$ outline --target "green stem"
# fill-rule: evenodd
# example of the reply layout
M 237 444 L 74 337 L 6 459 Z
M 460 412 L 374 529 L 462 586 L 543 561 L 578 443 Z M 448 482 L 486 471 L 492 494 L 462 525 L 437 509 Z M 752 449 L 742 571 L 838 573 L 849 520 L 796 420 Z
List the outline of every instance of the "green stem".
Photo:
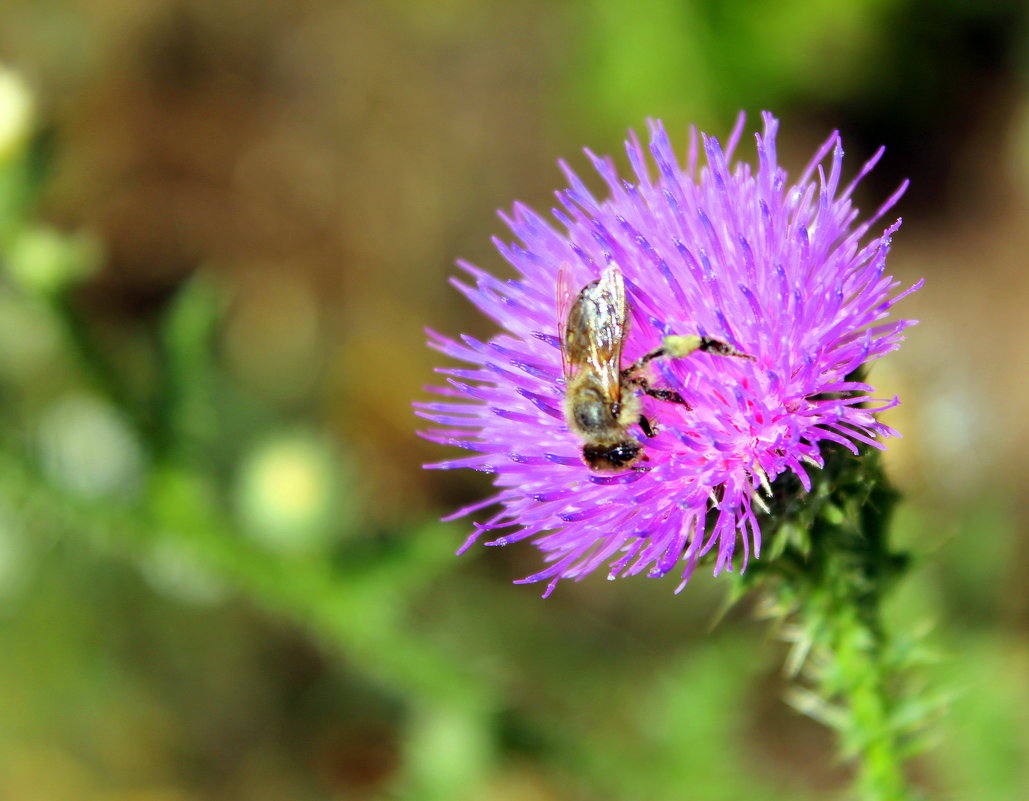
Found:
M 880 627 L 857 612 L 854 598 L 831 592 L 825 600 L 813 595 L 799 612 L 803 625 L 817 621 L 811 667 L 806 672 L 828 714 L 813 713 L 838 730 L 843 755 L 854 761 L 858 796 L 867 801 L 905 801 L 914 797 L 908 786 L 903 767 L 903 743 L 894 721 L 895 698 L 890 689 L 895 677 L 885 653 L 888 646 Z
M 856 795 L 864 801 L 907 801 L 916 798 L 904 772 L 909 725 L 900 725 L 901 679 L 909 667 L 898 654 L 882 620 L 882 599 L 908 565 L 908 556 L 890 549 L 887 526 L 898 496 L 887 483 L 874 452 L 858 459 L 839 448 L 827 449 L 825 469 L 816 475 L 810 495 L 787 483 L 776 487 L 775 508 L 765 529 L 771 532 L 773 559 L 745 581 L 746 588 L 762 580 L 765 616 L 780 620 L 794 645 L 786 668 L 800 679 L 788 698 L 796 708 L 838 731 L 842 755 L 854 763 Z

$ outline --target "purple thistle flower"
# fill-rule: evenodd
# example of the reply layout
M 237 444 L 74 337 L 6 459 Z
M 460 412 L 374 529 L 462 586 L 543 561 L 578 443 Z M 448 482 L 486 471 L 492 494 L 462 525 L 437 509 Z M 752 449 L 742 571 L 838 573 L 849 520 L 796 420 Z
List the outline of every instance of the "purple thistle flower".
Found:
M 899 200 L 906 182 L 868 220 L 858 223 L 851 192 L 881 157 L 881 148 L 841 190 L 842 145 L 833 132 L 792 186 L 776 158 L 777 119 L 765 113 L 763 135 L 757 135 L 757 168 L 731 160 L 745 121 L 741 114 L 724 150 L 715 138 L 693 132 L 685 168 L 678 163 L 661 123 L 649 122 L 655 176 L 634 133 L 626 144 L 633 180 L 621 180 L 611 160 L 586 153 L 611 195 L 599 201 L 564 162 L 560 163 L 571 187 L 556 194 L 561 207 L 551 210 L 562 231 L 520 203 L 503 219 L 519 242 L 494 244 L 521 276 L 504 282 L 470 264 L 458 262 L 476 284 L 452 283 L 504 330 L 485 343 L 464 335 L 458 341 L 431 331 L 429 345 L 471 367 L 441 369 L 448 386 L 429 388 L 443 400 L 417 404 L 418 414 L 442 426 L 422 433 L 427 439 L 471 450 L 474 454 L 426 466 L 441 469 L 465 467 L 494 474 L 495 494 L 444 519 L 453 519 L 499 504 L 500 511 L 475 526 L 461 553 L 484 534 L 497 546 L 533 537 L 547 567 L 518 583 L 547 581 L 546 597 L 562 577 L 580 579 L 606 563 L 610 577 L 678 571 L 681 591 L 703 554 L 717 548 L 714 573 L 731 568 L 740 543 L 743 569 L 762 544 L 758 517 L 773 479 L 789 471 L 810 491 L 809 467 L 823 467 L 820 442 L 836 442 L 857 453 L 859 443 L 882 449 L 881 438 L 899 435 L 872 415 L 899 403 L 871 399 L 872 386 L 849 379 L 856 369 L 898 348 L 910 320 L 885 321 L 893 305 L 923 282 L 893 296 L 899 282 L 884 273 L 886 256 L 899 220 L 871 241 L 861 243 L 871 226 Z M 621 359 L 625 365 L 658 347 L 667 334 L 718 338 L 754 358 L 741 360 L 704 352 L 651 362 L 652 382 L 679 394 L 685 403 L 673 403 L 641 395 L 643 414 L 658 427 L 653 438 L 632 427 L 647 457 L 615 475 L 593 473 L 582 460 L 582 440 L 566 426 L 557 285 L 560 270 L 577 292 L 613 263 L 622 271 L 630 320 Z M 700 143 L 707 163 L 697 170 Z

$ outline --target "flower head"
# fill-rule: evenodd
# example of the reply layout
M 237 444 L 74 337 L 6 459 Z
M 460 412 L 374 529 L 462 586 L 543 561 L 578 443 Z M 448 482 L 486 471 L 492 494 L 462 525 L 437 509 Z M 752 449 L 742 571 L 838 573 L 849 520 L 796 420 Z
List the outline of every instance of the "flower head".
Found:
M 634 175 L 622 181 L 611 160 L 585 153 L 607 185 L 608 199 L 598 200 L 565 163 L 560 164 L 569 182 L 551 213 L 558 227 L 519 203 L 503 218 L 519 242 L 495 244 L 520 277 L 504 282 L 468 263 L 458 262 L 475 285 L 453 284 L 504 330 L 486 342 L 431 333 L 430 346 L 470 366 L 442 369 L 448 385 L 431 389 L 442 399 L 418 405 L 420 415 L 442 426 L 422 433 L 429 439 L 467 449 L 474 454 L 430 465 L 434 468 L 470 468 L 494 474 L 495 494 L 447 519 L 499 505 L 499 511 L 478 523 L 462 550 L 484 535 L 492 546 L 533 538 L 547 565 L 522 582 L 546 581 L 548 595 L 560 578 L 580 578 L 606 564 L 610 576 L 679 574 L 682 589 L 703 554 L 713 550 L 715 574 L 760 553 L 761 533 L 757 514 L 774 478 L 791 471 L 809 491 L 809 469 L 823 466 L 820 442 L 836 442 L 857 453 L 859 443 L 883 449 L 882 438 L 899 435 L 872 415 L 899 402 L 872 400 L 873 387 L 854 379 L 855 370 L 897 348 L 910 320 L 887 321 L 892 305 L 922 283 L 894 295 L 899 283 L 885 273 L 887 251 L 899 220 L 877 237 L 863 241 L 871 226 L 898 201 L 906 182 L 869 219 L 859 223 L 851 192 L 882 155 L 881 149 L 846 186 L 841 186 L 843 152 L 838 134 L 830 136 L 792 186 L 776 158 L 777 119 L 765 113 L 763 134 L 757 134 L 757 166 L 731 161 L 744 124 L 741 116 L 724 149 L 715 138 L 693 132 L 685 166 L 679 163 L 661 123 L 650 122 L 650 162 L 635 134 L 625 145 Z M 623 278 L 627 319 L 618 370 L 660 347 L 668 335 L 712 338 L 752 357 L 746 359 L 699 351 L 681 358 L 656 358 L 647 365 L 649 387 L 668 391 L 656 398 L 627 383 L 623 389 L 646 420 L 625 429 L 645 455 L 622 472 L 595 472 L 583 460 L 583 435 L 569 429 L 562 349 L 564 334 L 559 283 L 583 289 L 613 266 Z M 697 167 L 701 147 L 707 164 Z

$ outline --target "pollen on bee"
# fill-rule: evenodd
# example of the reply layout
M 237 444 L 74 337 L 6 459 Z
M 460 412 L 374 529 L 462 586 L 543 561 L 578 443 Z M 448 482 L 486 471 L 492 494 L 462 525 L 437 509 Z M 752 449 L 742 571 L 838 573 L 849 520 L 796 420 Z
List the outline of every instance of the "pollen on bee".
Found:
M 702 338 L 696 335 L 666 335 L 661 342 L 666 355 L 672 358 L 682 358 L 687 356 L 700 348 L 702 344 Z

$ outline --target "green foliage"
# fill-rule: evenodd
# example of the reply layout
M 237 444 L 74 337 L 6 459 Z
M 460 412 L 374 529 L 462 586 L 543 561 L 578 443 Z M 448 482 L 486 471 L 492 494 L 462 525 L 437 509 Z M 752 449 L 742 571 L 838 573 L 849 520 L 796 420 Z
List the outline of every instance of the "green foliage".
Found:
M 897 0 L 794 0 L 766 5 L 747 0 L 721 2 L 668 0 L 648 4 L 645 12 L 632 3 L 595 0 L 575 9 L 577 38 L 570 47 L 590 68 L 574 71 L 575 81 L 568 89 L 568 100 L 575 108 L 587 108 L 620 127 L 627 121 L 656 115 L 673 124 L 723 122 L 741 108 L 777 108 L 799 96 L 811 96 L 823 102 L 837 100 L 854 92 L 866 75 L 858 65 L 875 58 L 882 19 L 898 5 Z

